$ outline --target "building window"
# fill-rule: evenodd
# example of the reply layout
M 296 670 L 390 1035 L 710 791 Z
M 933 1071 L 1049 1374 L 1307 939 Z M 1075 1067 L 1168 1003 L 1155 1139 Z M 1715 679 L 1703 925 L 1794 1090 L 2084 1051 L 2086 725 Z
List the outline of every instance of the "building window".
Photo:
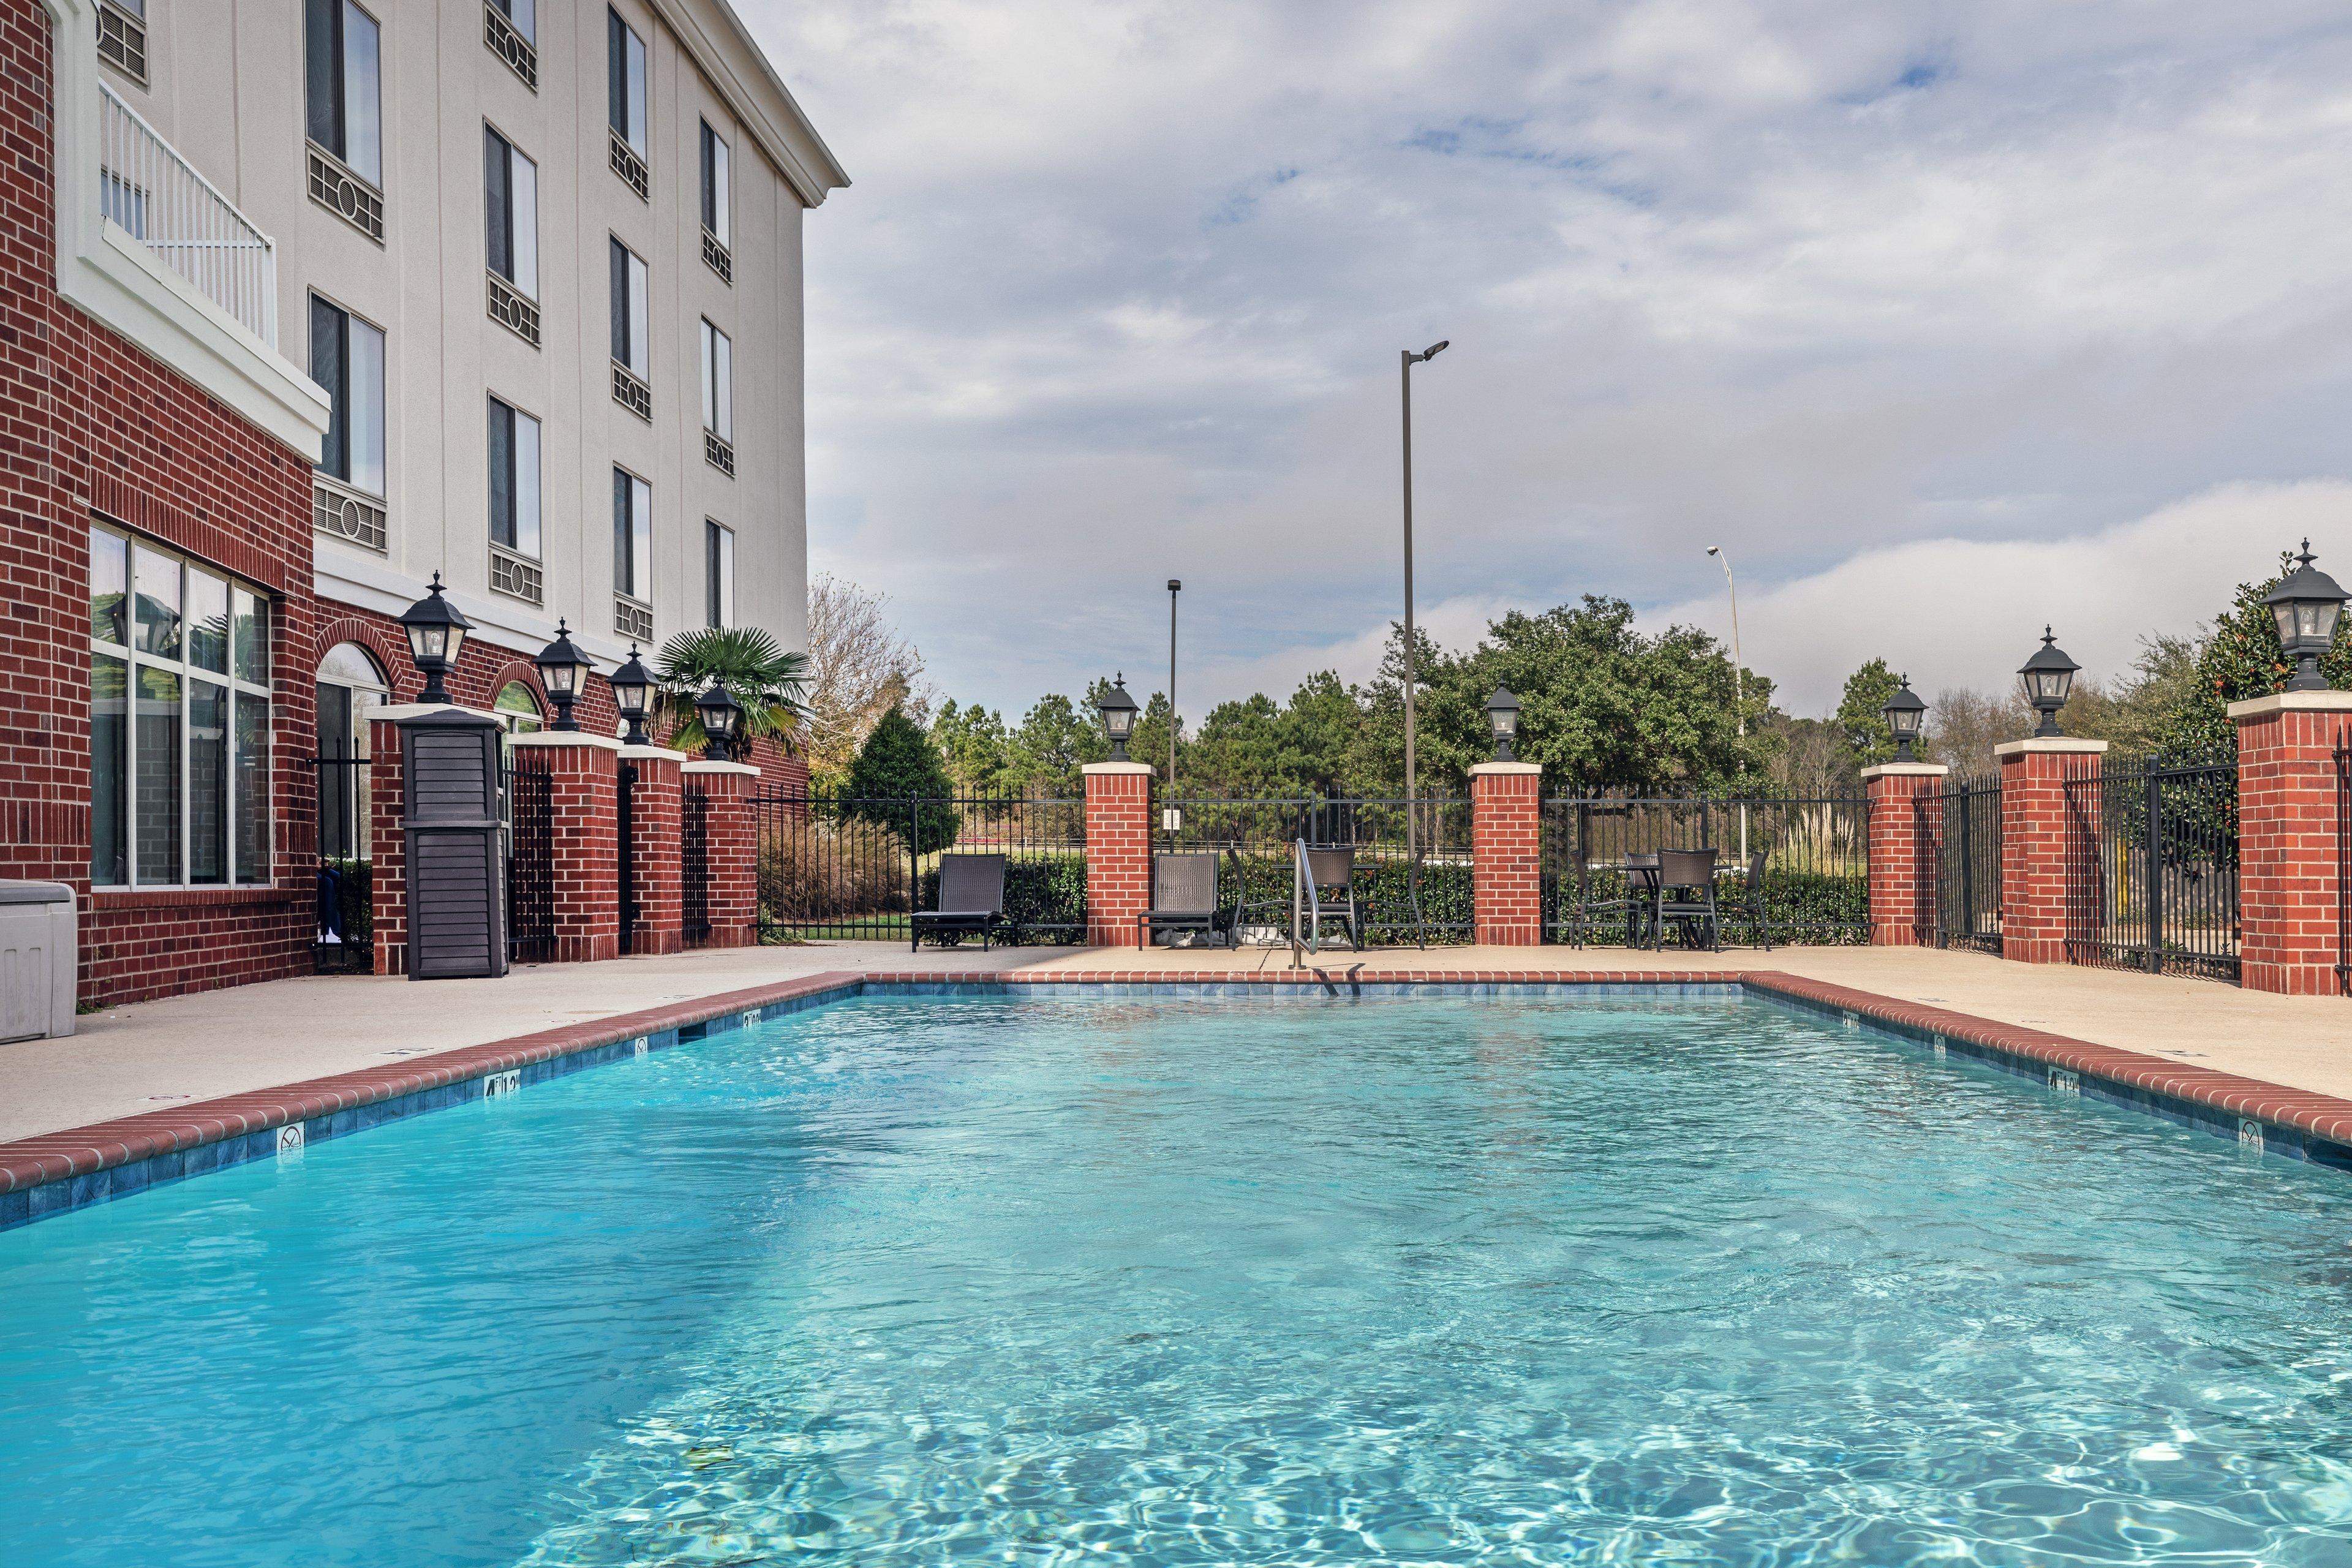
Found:
M 735 625 L 734 531 L 714 521 L 706 519 L 706 582 L 707 624 L 714 628 Z
M 535 0 L 485 0 L 485 40 L 488 47 L 509 66 L 525 85 L 536 92 Z
M 714 272 L 731 284 L 731 256 L 730 149 L 706 120 L 700 123 L 700 187 L 703 258 Z
M 92 884 L 101 888 L 207 886 L 269 881 L 269 705 L 267 600 L 259 592 L 180 556 L 95 525 L 89 531 L 92 719 Z
M 648 317 L 650 279 L 646 263 L 615 237 L 609 240 L 610 274 L 611 356 L 614 369 L 614 398 L 649 422 L 651 418 L 650 367 Z
M 309 184 L 311 196 L 379 242 L 383 239 L 383 153 L 381 110 L 381 39 L 378 23 L 351 0 L 305 0 L 305 70 L 306 127 L 312 148 Z
M 538 732 L 543 728 L 544 717 L 537 694 L 528 684 L 519 681 L 509 681 L 499 689 L 494 700 L 493 709 L 507 735 L 514 735 Z
M 97 18 L 98 55 L 102 61 L 117 68 L 142 87 L 148 84 L 148 74 L 145 0 L 100 0 Z
M 314 295 L 310 303 L 310 375 L 331 397 L 331 419 L 318 469 L 320 480 L 317 516 L 319 529 L 381 552 L 385 546 L 386 445 L 385 427 L 385 337 L 377 327 Z
M 611 166 L 641 197 L 649 199 L 646 50 L 643 38 L 614 11 L 608 9 L 608 116 Z
M 319 852 L 322 858 L 340 860 L 368 858 L 372 798 L 368 766 L 370 711 L 390 702 L 389 683 L 371 654 L 359 644 L 341 643 L 330 649 L 316 671 L 316 698 L 318 750 Z
M 491 550 L 490 579 L 493 589 L 536 605 L 543 599 L 541 561 L 541 422 L 493 395 L 488 399 L 488 520 Z
M 732 435 L 731 370 L 731 342 L 728 336 L 706 319 L 701 323 L 701 402 L 707 460 L 731 477 L 734 471 Z
M 651 638 L 651 516 L 650 488 L 646 481 L 617 467 L 613 470 L 614 582 L 616 601 L 615 622 L 617 634 Z
M 537 174 L 535 162 L 513 147 L 499 132 L 485 126 L 486 261 L 490 279 L 489 314 L 536 347 L 541 340 L 538 309 Z

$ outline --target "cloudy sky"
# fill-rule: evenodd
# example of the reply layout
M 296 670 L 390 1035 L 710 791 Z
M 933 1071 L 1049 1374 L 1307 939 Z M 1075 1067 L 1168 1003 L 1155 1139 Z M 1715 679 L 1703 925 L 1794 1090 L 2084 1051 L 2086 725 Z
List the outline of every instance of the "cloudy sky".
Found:
M 1745 653 L 1799 713 L 1824 710 L 1854 663 L 1880 654 L 1925 689 L 2004 681 L 2047 621 L 2093 674 L 2127 663 L 2144 629 L 2186 630 L 2305 531 L 2341 571 L 2352 555 L 2352 16 L 2341 4 L 1638 0 L 1547 5 L 1517 1 L 737 0 L 856 183 L 808 216 L 811 563 L 887 593 L 945 693 L 1013 709 L 1113 668 L 1164 679 L 1167 576 L 1185 580 L 1185 711 L 1329 667 L 1361 677 L 1399 604 L 1397 351 L 1450 338 L 1448 353 L 1415 374 L 1419 602 L 1441 641 L 1470 641 L 1491 612 L 1601 593 L 1728 635 L 1717 542 L 1739 571 Z

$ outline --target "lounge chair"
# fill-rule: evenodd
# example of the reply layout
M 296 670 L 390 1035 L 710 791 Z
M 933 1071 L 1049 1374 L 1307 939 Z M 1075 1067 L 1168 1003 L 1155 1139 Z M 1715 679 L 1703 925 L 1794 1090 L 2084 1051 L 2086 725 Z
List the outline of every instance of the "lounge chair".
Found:
M 1230 911 L 1221 905 L 1218 855 L 1213 852 L 1160 853 L 1153 857 L 1151 906 L 1138 915 L 1139 946 L 1149 947 L 1155 933 L 1193 931 L 1232 944 L 1240 912 L 1238 901 Z
M 1319 952 L 1320 923 L 1327 916 L 1347 929 L 1351 951 L 1362 949 L 1361 925 L 1353 879 L 1355 852 L 1351 847 L 1311 848 L 1302 840 L 1296 845 L 1297 884 L 1295 918 L 1302 915 L 1308 922 L 1307 950 Z
M 919 911 L 911 914 L 911 952 L 927 934 L 941 941 L 975 931 L 982 934 L 985 950 L 995 934 L 1012 929 L 1004 914 L 1005 854 L 954 854 L 943 856 L 939 862 L 938 907 L 934 911 Z
M 1709 951 L 1720 951 L 1719 921 L 1715 886 L 1716 848 L 1660 850 L 1653 927 L 1658 944 L 1663 947 L 1669 921 L 1681 921 L 1681 934 L 1687 938 L 1695 922 L 1703 932 Z

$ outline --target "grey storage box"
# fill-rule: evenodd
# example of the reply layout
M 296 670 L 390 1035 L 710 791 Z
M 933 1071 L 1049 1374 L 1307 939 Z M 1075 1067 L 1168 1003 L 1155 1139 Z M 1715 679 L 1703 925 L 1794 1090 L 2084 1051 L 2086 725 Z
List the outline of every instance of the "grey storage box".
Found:
M 77 911 L 73 889 L 63 883 L 0 880 L 0 1042 L 69 1037 L 75 1033 L 77 1010 Z

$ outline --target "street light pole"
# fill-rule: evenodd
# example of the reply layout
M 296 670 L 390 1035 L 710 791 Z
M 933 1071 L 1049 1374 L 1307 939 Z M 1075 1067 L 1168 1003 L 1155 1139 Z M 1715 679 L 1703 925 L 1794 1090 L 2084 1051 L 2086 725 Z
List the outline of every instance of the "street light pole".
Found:
M 1443 340 L 1420 353 L 1401 350 L 1401 398 L 1402 441 L 1402 526 L 1404 611 L 1403 619 L 1404 654 L 1402 673 L 1405 786 L 1409 863 L 1416 879 L 1418 865 L 1416 786 L 1415 660 L 1416 647 L 1413 606 L 1412 470 L 1410 374 L 1412 364 L 1430 361 L 1449 345 L 1450 340 Z
M 1169 694 L 1170 711 L 1169 758 L 1167 779 L 1167 805 L 1163 811 L 1163 829 L 1170 835 L 1171 850 L 1174 846 L 1174 835 L 1181 826 L 1181 818 L 1175 805 L 1178 721 L 1176 701 L 1178 595 L 1182 586 L 1180 579 L 1171 578 L 1166 582 L 1171 599 L 1171 645 Z
M 1707 551 L 1708 555 L 1717 558 L 1725 572 L 1730 605 L 1734 659 L 1736 718 L 1738 737 L 1744 742 L 1745 732 L 1743 657 L 1741 652 L 1737 609 L 1736 584 L 1728 556 L 1719 546 L 1710 545 Z M 1743 867 L 1748 863 L 1748 815 L 1745 802 L 1740 805 L 1740 858 Z

